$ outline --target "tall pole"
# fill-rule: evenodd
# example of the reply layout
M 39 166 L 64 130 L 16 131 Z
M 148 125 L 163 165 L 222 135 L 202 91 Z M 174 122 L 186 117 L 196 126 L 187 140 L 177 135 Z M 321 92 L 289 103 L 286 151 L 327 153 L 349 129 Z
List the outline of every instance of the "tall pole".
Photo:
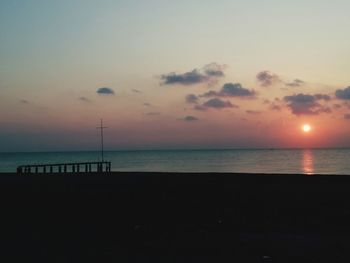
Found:
M 102 163 L 104 160 L 104 148 L 103 133 L 103 119 L 101 119 L 101 130 L 100 128 L 101 132 L 101 151 Z
M 97 129 L 100 129 L 101 141 L 101 158 L 103 163 L 104 159 L 104 137 L 103 137 L 104 135 L 103 130 L 109 127 L 104 127 L 103 124 L 103 119 L 101 119 L 100 127 L 97 127 Z

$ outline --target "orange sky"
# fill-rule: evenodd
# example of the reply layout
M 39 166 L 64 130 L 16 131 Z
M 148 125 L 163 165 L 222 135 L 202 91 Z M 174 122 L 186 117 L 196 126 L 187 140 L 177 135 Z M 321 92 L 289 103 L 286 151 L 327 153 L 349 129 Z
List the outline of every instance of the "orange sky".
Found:
M 1 120 L 3 124 L 2 139 L 6 149 L 11 150 L 12 145 L 20 150 L 37 149 L 94 149 L 98 140 L 98 134 L 95 128 L 101 117 L 109 128 L 106 132 L 106 141 L 109 149 L 198 148 L 277 148 L 344 147 L 349 146 L 350 122 L 347 118 L 348 107 L 347 99 L 341 98 L 336 90 L 344 91 L 346 96 L 347 89 L 329 89 L 327 93 L 317 93 L 317 84 L 309 83 L 305 81 L 292 85 L 274 72 L 264 72 L 265 78 L 256 78 L 256 84 L 252 89 L 229 81 L 226 76 L 228 69 L 217 64 L 212 64 L 213 69 L 220 71 L 219 76 L 205 78 L 200 67 L 194 75 L 194 80 L 186 80 L 186 73 L 174 73 L 149 78 L 155 83 L 152 88 L 137 91 L 126 88 L 105 87 L 99 94 L 99 87 L 83 94 L 68 96 L 63 92 L 46 100 L 32 98 L 27 100 L 16 98 L 10 98 L 1 104 L 2 112 Z M 312 130 L 308 133 L 302 132 L 302 124 L 311 124 Z M 313 92 L 308 92 L 309 86 L 313 87 Z M 192 100 L 187 99 L 190 93 Z
M 106 132 L 107 149 L 201 148 L 350 147 L 350 73 L 349 1 L 261 1 L 222 1 L 219 6 L 215 1 L 151 1 L 111 1 L 87 2 L 82 0 L 66 1 L 53 2 L 5 2 L 0 4 L 0 30 L 2 38 L 0 45 L 0 151 L 93 150 L 97 148 L 99 137 L 95 127 L 102 117 L 109 128 Z M 313 128 L 309 134 L 303 133 L 299 127 L 308 122 Z

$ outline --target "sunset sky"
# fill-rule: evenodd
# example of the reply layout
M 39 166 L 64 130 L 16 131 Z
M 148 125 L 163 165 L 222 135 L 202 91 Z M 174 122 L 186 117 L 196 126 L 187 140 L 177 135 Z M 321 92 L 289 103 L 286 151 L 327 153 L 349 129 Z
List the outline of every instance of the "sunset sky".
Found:
M 287 1 L 279 0 L 165 1 L 103 0 L 99 1 L 77 0 L 46 1 L 42 0 L 1 0 L 0 5 L 0 152 L 17 151 L 96 150 L 99 140 L 97 127 L 102 117 L 106 126 L 106 148 L 110 150 L 127 149 L 220 148 L 249 148 L 350 147 L 350 0 L 303 0 Z M 304 132 L 302 127 L 305 123 L 311 126 L 310 132 Z

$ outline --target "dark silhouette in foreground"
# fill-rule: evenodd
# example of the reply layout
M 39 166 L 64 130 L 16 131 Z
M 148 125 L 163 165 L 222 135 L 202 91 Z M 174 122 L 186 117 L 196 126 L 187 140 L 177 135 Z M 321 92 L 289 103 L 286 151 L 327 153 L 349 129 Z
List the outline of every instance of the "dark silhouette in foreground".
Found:
M 78 175 L 28 175 L 4 174 L 0 176 L 1 218 L 1 262 L 349 262 L 350 255 L 350 176 L 328 176 L 220 174 L 120 173 L 113 173 L 105 175 L 90 174 Z
M 93 162 L 71 163 L 47 164 L 26 165 L 22 165 L 17 167 L 17 174 L 35 174 L 44 173 L 44 174 L 48 173 L 52 174 L 57 173 L 63 174 L 76 173 L 91 173 L 95 172 L 100 173 L 107 173 L 111 172 L 111 162 L 100 161 L 102 162 Z

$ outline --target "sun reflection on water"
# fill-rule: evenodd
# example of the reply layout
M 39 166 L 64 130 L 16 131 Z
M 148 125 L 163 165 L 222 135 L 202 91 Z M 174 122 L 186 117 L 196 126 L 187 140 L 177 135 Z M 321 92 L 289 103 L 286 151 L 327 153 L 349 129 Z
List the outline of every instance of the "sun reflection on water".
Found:
M 308 174 L 310 175 L 314 173 L 313 155 L 312 150 L 303 150 L 302 166 L 302 170 L 304 174 Z

